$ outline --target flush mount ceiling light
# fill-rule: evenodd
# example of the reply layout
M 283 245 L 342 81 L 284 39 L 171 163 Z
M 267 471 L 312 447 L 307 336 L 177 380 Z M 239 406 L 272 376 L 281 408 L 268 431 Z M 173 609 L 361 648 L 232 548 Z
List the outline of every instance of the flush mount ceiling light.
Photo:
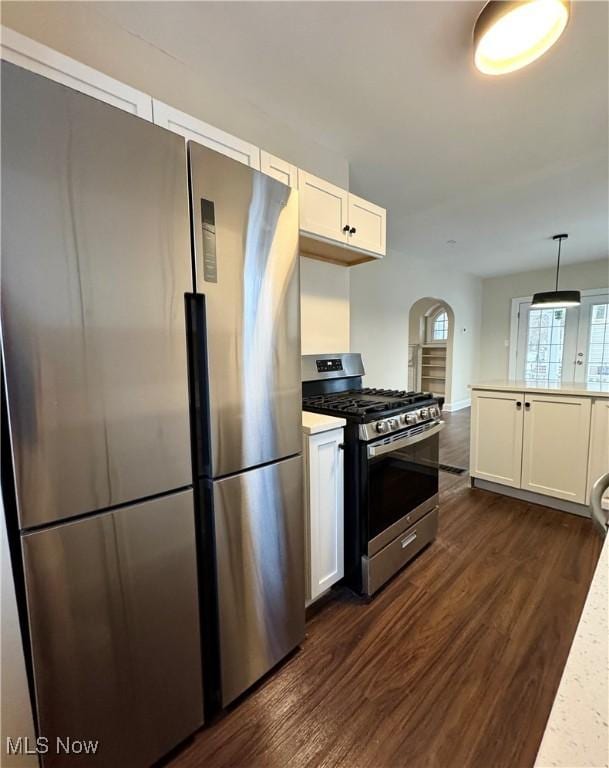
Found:
M 558 39 L 566 27 L 570 12 L 570 0 L 492 0 L 483 7 L 474 27 L 474 64 L 483 74 L 500 75 L 515 71 L 529 64 L 544 54 Z
M 567 239 L 569 234 L 560 234 L 552 236 L 554 241 L 558 240 L 558 252 L 555 290 L 553 291 L 536 293 L 533 297 L 531 308 L 551 308 L 577 306 L 581 304 L 581 296 L 580 291 L 574 290 L 558 290 L 559 271 L 560 267 L 561 246 L 562 240 Z

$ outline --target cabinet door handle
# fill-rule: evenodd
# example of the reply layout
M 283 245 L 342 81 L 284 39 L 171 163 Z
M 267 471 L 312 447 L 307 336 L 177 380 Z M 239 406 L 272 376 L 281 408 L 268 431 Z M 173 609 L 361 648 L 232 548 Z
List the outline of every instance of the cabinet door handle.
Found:
M 517 408 L 521 408 L 522 406 L 522 402 L 520 401 L 516 401 L 516 406 Z
M 342 231 L 345 233 L 349 233 L 350 229 L 349 225 L 348 224 L 344 226 Z
M 531 403 L 527 402 L 525 402 L 525 407 L 526 409 L 530 409 L 531 405 Z
M 344 450 L 344 443 L 340 443 L 339 445 L 338 443 L 338 449 L 340 450 Z
M 356 229 L 355 227 L 351 227 L 349 231 L 351 235 L 356 233 Z

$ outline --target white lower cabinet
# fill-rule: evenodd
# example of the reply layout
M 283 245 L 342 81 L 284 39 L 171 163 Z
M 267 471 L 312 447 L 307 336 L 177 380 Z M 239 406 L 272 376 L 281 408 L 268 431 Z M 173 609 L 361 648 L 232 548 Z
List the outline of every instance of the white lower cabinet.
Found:
M 519 488 L 521 477 L 524 400 L 524 393 L 490 391 L 474 391 L 472 399 L 470 458 L 471 467 L 470 476 L 501 484 Z
M 530 491 L 578 503 L 585 504 L 586 490 L 590 428 L 591 400 L 586 397 L 549 396 L 525 392 L 525 409 L 523 443 L 521 488 Z
M 597 401 L 598 413 L 595 418 L 599 423 L 591 429 L 592 398 L 585 397 L 488 390 L 474 390 L 472 397 L 470 460 L 471 477 L 583 505 L 588 503 L 591 473 L 602 474 L 603 450 L 604 445 L 604 463 L 607 464 L 607 437 L 609 414 L 609 401 Z
M 599 399 L 594 402 L 592 407 L 589 465 L 587 489 L 586 494 L 586 503 L 590 503 L 590 494 L 593 486 L 597 479 L 609 471 L 609 399 Z M 603 496 L 603 506 L 609 509 L 609 491 Z
M 313 433 L 304 428 L 304 450 L 306 537 L 307 569 L 306 576 L 306 596 L 307 604 L 312 602 L 344 576 L 344 488 L 343 429 L 341 427 Z

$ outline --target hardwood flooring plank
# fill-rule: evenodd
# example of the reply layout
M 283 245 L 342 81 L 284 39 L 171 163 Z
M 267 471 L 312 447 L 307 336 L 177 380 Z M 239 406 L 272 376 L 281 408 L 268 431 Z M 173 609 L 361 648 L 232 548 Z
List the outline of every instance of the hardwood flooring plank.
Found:
M 528 768 L 532 767 L 602 544 L 588 520 L 469 487 L 467 477 L 441 473 L 441 511 L 438 538 L 370 602 L 342 589 L 308 621 L 304 647 L 215 723 L 201 730 L 169 764 L 170 768 Z M 469 446 L 469 414 L 468 410 L 445 415 L 448 426 L 441 435 L 441 462 L 467 467 Z

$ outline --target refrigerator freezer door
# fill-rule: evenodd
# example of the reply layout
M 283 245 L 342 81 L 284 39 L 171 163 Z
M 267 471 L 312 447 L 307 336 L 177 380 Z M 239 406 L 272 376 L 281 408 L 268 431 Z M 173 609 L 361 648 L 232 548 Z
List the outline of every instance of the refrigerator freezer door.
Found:
M 215 527 L 216 561 L 218 589 L 222 705 L 226 706 L 269 670 L 302 641 L 304 634 L 304 530 L 302 484 L 302 461 L 300 456 L 213 482 L 213 510 Z
M 184 295 L 192 287 L 186 157 L 183 139 L 149 123 L 41 77 L 2 62 L 2 328 L 13 457 L 21 528 L 31 527 L 191 485 Z
M 137 730 L 143 737 L 139 757 L 143 765 L 151 764 L 200 727 L 203 721 L 203 703 L 193 491 L 189 490 L 116 511 L 114 517 L 130 653 L 131 669 L 138 698 L 136 710 Z
M 95 755 L 81 756 L 86 767 L 148 766 L 201 726 L 203 718 L 194 529 L 193 493 L 186 491 L 23 536 L 28 611 L 31 628 L 33 661 L 40 734 L 47 737 L 54 748 L 56 736 L 100 740 Z M 66 758 L 51 748 L 43 760 L 44 768 L 65 765 Z
M 190 142 L 191 186 L 197 292 L 205 294 L 211 451 L 211 466 L 201 468 L 202 474 L 218 477 L 298 453 L 301 449 L 300 418 L 301 405 L 298 234 L 298 193 L 281 183 L 213 151 Z
M 44 768 L 56 768 L 65 764 L 65 756 L 56 755 L 55 738 L 68 736 L 99 743 L 95 755 L 89 755 L 89 764 L 96 767 L 134 764 L 138 745 L 134 733 L 133 712 L 137 700 L 129 668 L 128 645 L 120 595 L 120 580 L 112 516 L 106 514 L 23 536 L 27 598 L 31 636 L 37 711 L 40 735 L 48 738 L 52 748 L 44 758 Z

